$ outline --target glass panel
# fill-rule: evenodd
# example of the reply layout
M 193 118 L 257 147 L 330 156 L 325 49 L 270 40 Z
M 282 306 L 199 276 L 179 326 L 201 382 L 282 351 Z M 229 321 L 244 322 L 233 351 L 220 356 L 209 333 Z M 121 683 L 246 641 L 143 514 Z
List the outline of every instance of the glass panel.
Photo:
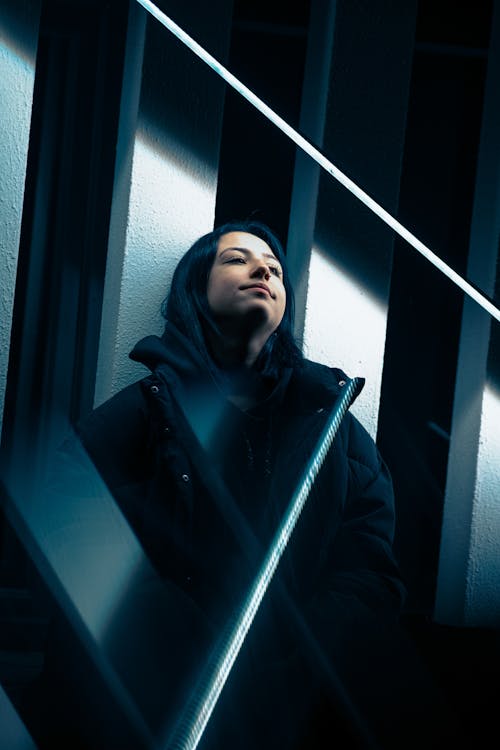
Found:
M 156 357 L 158 368 L 142 386 L 128 385 L 148 372 L 135 361 L 122 366 L 109 387 L 120 394 L 80 431 L 93 461 L 74 436 L 45 472 L 41 491 L 23 471 L 11 471 L 7 487 L 9 516 L 73 635 L 51 641 L 46 663 L 56 676 L 76 637 L 92 665 L 92 676 L 78 685 L 69 669 L 70 698 L 92 711 L 91 687 L 98 684 L 112 706 L 107 725 L 100 711 L 86 721 L 84 742 L 112 741 L 129 731 L 135 747 L 299 748 L 316 746 L 326 732 L 339 747 L 418 747 L 466 736 L 470 729 L 451 688 L 453 677 L 467 678 L 452 662 L 444 589 L 456 585 L 471 625 L 482 627 L 483 608 L 496 578 L 495 542 L 498 441 L 498 325 L 473 301 L 464 301 L 464 293 L 327 173 L 297 155 L 296 145 L 237 95 L 226 89 L 220 169 L 216 172 L 223 86 L 214 73 L 168 33 L 148 21 L 143 85 L 136 138 L 117 319 L 123 352 L 144 335 L 162 336 L 161 305 L 176 263 L 195 238 L 189 215 L 172 211 L 181 205 L 218 222 L 249 215 L 273 225 L 285 246 L 297 289 L 297 334 L 307 358 L 338 369 L 335 385 L 294 373 L 250 417 L 215 387 L 189 348 L 173 343 L 163 362 L 158 339 L 143 345 L 142 366 Z M 377 141 L 379 149 L 367 149 L 366 174 L 375 199 L 390 202 L 400 221 L 461 274 L 466 274 L 468 250 L 480 241 L 473 220 L 475 182 L 485 74 L 485 55 L 441 57 L 418 37 L 413 65 L 407 122 L 399 122 L 399 147 L 387 133 L 370 130 L 377 120 L 336 134 L 335 87 L 328 105 L 325 153 L 335 162 L 342 140 L 344 167 L 351 175 L 347 146 L 366 148 L 363 137 Z M 301 514 L 261 606 L 251 610 L 248 597 L 309 460 L 314 456 L 334 391 L 349 387 L 354 377 L 366 378 Z M 228 649 L 242 611 L 250 615 L 252 624 L 211 713 L 199 704 L 217 673 L 217 658 Z M 376 440 L 393 480 L 396 506 L 395 552 L 407 592 L 400 623 L 390 608 L 401 592 L 392 563 L 388 480 L 361 425 Z M 294 83 L 298 83 L 306 52 L 301 18 L 282 37 L 282 53 L 295 59 Z M 461 551 L 474 541 L 463 575 L 448 581 L 448 544 L 458 523 Z M 314 219 L 297 203 L 299 166 L 311 181 Z M 248 46 L 253 21 L 243 16 L 232 40 Z M 297 90 L 282 98 L 293 125 L 299 124 Z M 309 220 L 311 244 L 297 254 L 297 236 Z M 157 60 L 173 65 L 178 85 L 162 88 L 168 76 Z M 434 619 L 441 559 L 441 618 Z M 455 505 L 456 470 L 466 486 Z M 462 143 L 474 144 L 459 161 L 455 154 Z M 461 444 L 464 418 L 471 444 Z M 172 368 L 179 375 L 167 399 Z M 173 259 L 171 232 L 180 239 Z M 478 388 L 468 402 L 467 382 Z M 352 157 L 362 174 L 363 159 Z

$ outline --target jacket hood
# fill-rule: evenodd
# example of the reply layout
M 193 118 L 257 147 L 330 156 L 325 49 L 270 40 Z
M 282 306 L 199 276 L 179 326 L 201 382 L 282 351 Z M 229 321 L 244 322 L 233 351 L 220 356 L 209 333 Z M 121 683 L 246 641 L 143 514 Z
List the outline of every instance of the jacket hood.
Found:
M 140 340 L 129 355 L 132 360 L 142 363 L 154 373 L 169 371 L 174 374 L 179 388 L 186 393 L 189 389 L 192 393 L 199 393 L 206 397 L 211 393 L 212 397 L 215 395 L 214 390 L 220 396 L 227 396 L 234 384 L 234 377 L 241 373 L 241 367 L 234 370 L 218 369 L 216 365 L 206 361 L 192 343 L 173 324 L 168 323 L 162 337 L 151 335 Z M 278 380 L 263 375 L 256 370 L 250 371 L 248 385 L 252 381 L 254 392 L 259 394 L 258 401 L 267 402 L 268 398 L 276 398 L 282 394 L 290 377 L 291 368 L 286 368 Z
M 181 380 L 190 380 L 194 377 L 199 378 L 201 373 L 214 379 L 213 374 L 210 370 L 208 364 L 190 341 L 173 325 L 168 323 L 162 337 L 151 335 L 139 340 L 129 355 L 132 360 L 142 363 L 153 372 L 161 366 L 166 366 L 170 368 L 178 375 Z

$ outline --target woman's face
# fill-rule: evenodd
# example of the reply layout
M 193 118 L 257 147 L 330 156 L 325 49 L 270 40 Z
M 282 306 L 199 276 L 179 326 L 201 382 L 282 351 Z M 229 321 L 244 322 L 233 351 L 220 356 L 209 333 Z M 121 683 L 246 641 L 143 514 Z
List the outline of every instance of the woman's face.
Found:
M 283 272 L 280 264 L 265 240 L 246 232 L 235 231 L 222 235 L 219 240 L 216 255 L 209 276 L 207 288 L 207 297 L 209 305 L 216 321 L 224 331 L 224 324 L 230 324 L 232 328 L 241 320 L 242 326 L 247 326 L 249 320 L 262 332 L 271 335 L 281 323 L 286 305 L 286 294 L 283 282 Z

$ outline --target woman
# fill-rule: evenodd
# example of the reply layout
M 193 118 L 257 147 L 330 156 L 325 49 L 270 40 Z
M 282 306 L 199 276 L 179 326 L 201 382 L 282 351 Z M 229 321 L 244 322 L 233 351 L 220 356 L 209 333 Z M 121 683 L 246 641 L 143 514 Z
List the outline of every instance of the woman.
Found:
M 252 221 L 227 223 L 196 241 L 177 265 L 163 310 L 166 322 L 162 337 L 148 336 L 136 345 L 130 356 L 150 369 L 151 374 L 119 392 L 76 425 L 79 438 L 142 545 L 156 577 L 145 579 L 136 571 L 115 601 L 101 646 L 162 748 L 172 732 L 189 730 L 189 707 L 210 674 L 210 664 L 225 642 L 227 629 L 239 611 L 347 377 L 341 370 L 305 360 L 293 339 L 293 294 L 280 241 L 266 225 Z M 329 743 L 343 749 L 437 747 L 442 734 L 434 729 L 434 693 L 397 628 L 404 592 L 393 551 L 394 501 L 390 476 L 373 440 L 353 415 L 346 413 L 201 740 L 201 750 L 254 749 L 306 750 Z M 98 744 L 104 721 L 96 699 L 94 725 L 87 714 L 84 723 L 92 750 L 128 747 L 119 718 Z M 62 636 L 54 635 L 54 669 L 46 682 L 71 685 L 68 696 L 86 685 L 79 675 L 68 675 L 71 658 L 62 657 Z M 73 483 L 78 518 L 85 517 L 88 495 L 83 478 Z M 66 449 L 67 476 L 79 477 L 79 470 Z M 63 744 L 74 743 L 71 720 Z M 93 701 L 90 688 L 79 703 Z
M 293 294 L 281 245 L 274 233 L 260 222 L 229 222 L 198 240 L 178 263 L 163 310 L 166 321 L 163 337 L 150 336 L 139 342 L 129 356 L 151 369 L 151 375 L 121 391 L 79 424 L 79 437 L 135 531 L 160 576 L 192 604 L 213 639 L 199 638 L 204 647 L 220 634 L 247 591 L 347 376 L 340 370 L 305 360 L 293 339 Z M 385 633 L 381 623 L 396 623 L 404 595 L 393 553 L 394 505 L 390 475 L 371 438 L 354 416 L 346 414 L 272 584 L 207 730 L 206 742 L 222 748 L 234 746 L 236 731 L 238 747 L 307 747 L 333 709 L 339 713 L 333 735 L 345 732 L 344 747 L 365 742 L 380 731 L 381 674 L 374 685 L 370 665 Z M 201 647 L 194 662 L 203 662 Z

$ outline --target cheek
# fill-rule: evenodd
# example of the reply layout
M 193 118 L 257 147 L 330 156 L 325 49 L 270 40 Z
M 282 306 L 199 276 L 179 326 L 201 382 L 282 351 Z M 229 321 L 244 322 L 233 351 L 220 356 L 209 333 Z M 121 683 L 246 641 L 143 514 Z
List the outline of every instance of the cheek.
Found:
M 215 272 L 210 275 L 207 284 L 207 299 L 208 305 L 212 312 L 217 313 L 223 311 L 229 303 L 231 304 L 233 286 L 225 274 L 219 274 Z
M 284 291 L 280 297 L 280 303 L 281 303 L 279 307 L 280 311 L 280 323 L 284 315 L 286 308 L 286 293 L 285 295 Z

